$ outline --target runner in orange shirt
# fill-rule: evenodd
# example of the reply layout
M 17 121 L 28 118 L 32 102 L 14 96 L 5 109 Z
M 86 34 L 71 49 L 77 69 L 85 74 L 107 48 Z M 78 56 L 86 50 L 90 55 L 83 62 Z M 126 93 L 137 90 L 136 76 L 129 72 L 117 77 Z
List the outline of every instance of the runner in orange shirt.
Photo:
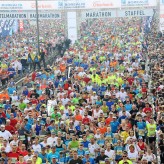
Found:
M 80 121 L 82 121 L 82 115 L 80 115 L 80 111 L 78 110 L 76 110 L 75 113 L 75 120 Z
M 63 61 L 60 65 L 60 70 L 61 72 L 65 72 L 66 68 L 66 66 L 64 62 Z
M 102 120 L 100 123 L 100 127 L 96 130 L 100 130 L 101 135 L 102 134 L 105 134 L 107 132 L 107 128 L 108 127 L 104 126 L 104 122 Z
M 4 99 L 5 97 L 6 100 L 10 100 L 10 98 L 8 94 L 8 92 L 9 91 L 5 90 L 1 93 L 0 94 L 0 99 Z

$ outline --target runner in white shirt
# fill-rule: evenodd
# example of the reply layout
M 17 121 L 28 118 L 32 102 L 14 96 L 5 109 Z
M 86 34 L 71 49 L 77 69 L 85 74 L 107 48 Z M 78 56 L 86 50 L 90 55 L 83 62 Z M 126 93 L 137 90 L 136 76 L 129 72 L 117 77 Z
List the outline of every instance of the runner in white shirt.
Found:
M 94 109 L 93 111 L 93 115 L 94 119 L 95 119 L 99 118 L 100 114 L 104 112 L 100 109 L 98 108 L 100 107 L 96 107 L 95 111 Z
M 115 159 L 115 151 L 113 150 L 111 150 L 111 146 L 108 142 L 107 147 L 105 151 L 105 156 L 106 154 L 109 158 L 111 162 L 110 164 L 114 164 L 113 163 Z
M 57 139 L 57 137 L 55 137 L 55 132 L 51 132 L 51 138 L 50 136 L 47 140 L 48 145 L 56 145 Z
M 93 95 L 91 97 L 91 101 L 92 105 L 94 105 L 98 97 L 96 94 L 96 92 L 93 92 Z
M 156 156 L 153 154 L 151 149 L 148 149 L 146 153 L 143 155 L 142 160 L 146 159 L 148 162 L 155 162 L 156 160 Z
M 94 138 L 91 138 L 89 145 L 88 143 L 89 151 L 91 154 L 91 155 L 95 157 L 96 156 L 98 151 L 100 148 L 98 144 L 96 143 Z
M 101 138 L 101 134 L 99 128 L 96 132 L 95 136 L 94 136 L 96 139 L 100 139 Z
M 139 155 L 138 157 L 138 151 L 136 151 L 134 145 L 130 145 L 129 147 L 128 154 L 128 158 L 134 163 L 132 164 L 137 164 L 138 159 Z
M 33 155 L 31 149 L 26 150 L 28 151 L 28 153 L 25 157 L 24 155 L 24 159 L 26 162 L 30 159 L 32 159 Z
M 125 101 L 127 96 L 128 96 L 126 92 L 125 93 L 124 88 L 121 88 L 121 91 L 119 93 L 119 97 L 122 102 L 124 102 Z
M 70 100 L 71 99 L 67 98 L 66 93 L 63 98 L 62 97 L 61 101 L 64 107 L 66 105 L 66 103 L 67 105 Z
M 32 146 L 32 147 L 35 153 L 35 150 L 37 152 L 41 152 L 41 145 L 39 143 L 39 139 L 40 138 L 36 137 L 33 145 Z
M 7 130 L 5 130 L 5 125 L 1 125 L 1 127 L 0 136 L 7 140 L 8 140 L 12 138 L 12 134 Z

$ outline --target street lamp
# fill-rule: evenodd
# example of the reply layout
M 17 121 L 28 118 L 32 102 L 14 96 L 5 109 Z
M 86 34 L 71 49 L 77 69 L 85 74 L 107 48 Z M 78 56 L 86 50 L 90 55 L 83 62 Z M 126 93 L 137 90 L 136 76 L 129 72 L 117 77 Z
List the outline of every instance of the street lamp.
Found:
M 38 11 L 38 0 L 35 0 L 36 4 L 36 16 L 37 30 L 37 37 L 38 51 L 38 55 L 40 55 L 40 49 L 39 36 L 39 24 Z

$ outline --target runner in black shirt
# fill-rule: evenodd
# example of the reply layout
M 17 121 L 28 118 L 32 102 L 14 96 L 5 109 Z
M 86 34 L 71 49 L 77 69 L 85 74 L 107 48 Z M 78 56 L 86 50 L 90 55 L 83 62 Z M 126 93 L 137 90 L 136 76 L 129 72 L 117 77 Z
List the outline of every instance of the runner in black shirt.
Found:
M 74 151 L 73 154 L 73 160 L 72 158 L 69 162 L 69 164 L 83 164 L 83 162 L 79 157 L 78 159 L 77 151 Z

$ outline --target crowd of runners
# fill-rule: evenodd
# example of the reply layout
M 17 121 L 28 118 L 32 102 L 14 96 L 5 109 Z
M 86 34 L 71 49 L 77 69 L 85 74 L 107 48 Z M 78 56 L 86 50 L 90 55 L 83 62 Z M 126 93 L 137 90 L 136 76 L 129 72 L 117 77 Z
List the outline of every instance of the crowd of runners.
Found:
M 4 38 L 1 38 L 0 47 L 0 56 L 1 60 L 0 65 L 0 75 L 1 81 L 0 85 L 3 86 L 8 83 L 9 80 L 14 77 L 22 77 L 31 71 L 36 69 L 36 67 L 40 69 L 41 67 L 42 62 L 45 68 L 46 66 L 46 58 L 48 58 L 51 53 L 51 50 L 54 48 L 58 49 L 59 46 L 56 45 L 60 44 L 59 45 L 64 42 L 64 26 L 62 23 L 63 20 L 56 20 L 52 22 L 50 21 L 40 21 L 39 24 L 40 30 L 39 28 L 40 36 L 40 55 L 37 54 L 38 48 L 36 27 L 36 23 L 35 22 L 25 21 L 24 26 L 24 31 L 22 32 L 18 32 L 12 35 L 13 36 L 8 36 Z M 50 28 L 45 28 L 45 27 L 49 27 Z
M 11 63 L 5 72 L 10 72 L 8 80 L 8 88 L 0 93 L 0 156 L 1 154 L 0 163 L 11 164 L 9 163 L 22 164 L 89 164 L 136 164 L 140 163 L 147 164 L 164 163 L 163 154 L 163 117 L 163 55 L 163 37 L 161 33 L 155 33 L 155 29 L 153 23 L 151 33 L 145 34 L 143 22 L 141 18 L 122 18 L 118 19 L 95 19 L 81 23 L 80 32 L 80 39 L 69 47 L 63 55 L 56 58 L 51 66 L 42 59 L 41 54 L 45 57 L 49 50 L 48 44 L 55 46 L 62 40 L 64 42 L 62 22 L 58 22 L 58 25 L 54 27 L 52 23 L 41 22 L 43 28 L 40 28 L 45 35 L 41 36 L 45 45 L 41 47 L 40 57 L 36 54 L 37 50 L 36 44 L 29 41 L 30 32 L 18 33 L 10 41 L 10 48 L 5 47 L 4 53 L 8 52 L 8 58 L 3 60 L 8 62 L 10 57 L 15 57 L 14 64 L 24 57 L 26 58 L 27 66 L 23 64 L 20 72 L 19 67 L 13 68 L 21 74 L 22 70 L 34 69 L 33 73 L 27 75 L 24 79 L 21 91 L 17 90 L 13 77 L 16 75 L 11 73 L 10 68 L 14 66 Z M 20 42 L 20 37 L 24 40 L 16 47 L 14 42 L 16 38 Z M 57 36 L 59 27 L 60 27 L 61 36 Z M 1 62 L 1 69 L 4 70 L 3 64 Z M 38 67 L 37 71 L 34 70 L 37 65 Z M 29 25 L 29 30 L 33 31 Z M 58 51 L 59 56 L 62 51 Z M 9 43 L 5 41 L 5 45 Z

